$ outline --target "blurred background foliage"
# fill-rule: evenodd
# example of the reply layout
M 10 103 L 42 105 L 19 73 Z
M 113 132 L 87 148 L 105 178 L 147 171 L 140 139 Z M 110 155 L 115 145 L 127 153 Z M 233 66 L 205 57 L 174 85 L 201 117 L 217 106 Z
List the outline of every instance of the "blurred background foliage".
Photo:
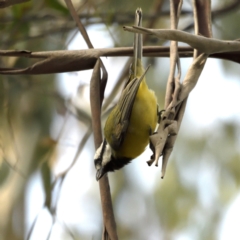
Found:
M 93 162 L 94 149 L 91 131 L 91 119 L 89 105 L 88 91 L 90 75 L 88 79 L 80 72 L 60 75 L 6 76 L 0 75 L 0 102 L 1 106 L 0 133 L 0 239 L 63 239 L 101 239 L 101 207 Z M 119 239 L 208 239 L 219 239 L 219 234 L 226 211 L 240 192 L 239 144 L 240 140 L 239 114 L 235 116 L 230 115 L 223 119 L 216 117 L 211 125 L 197 125 L 191 118 L 192 111 L 188 107 L 164 180 L 160 179 L 160 168 L 148 168 L 145 162 L 149 157 L 149 151 L 124 169 L 109 175 Z M 42 51 L 67 49 L 78 33 L 74 23 L 63 0 L 33 0 L 26 3 L 20 4 L 0 10 L 1 50 L 17 49 L 21 50 Z M 123 32 L 122 25 L 133 25 L 135 8 L 141 6 L 144 14 L 144 26 L 154 19 L 154 28 L 169 28 L 169 1 L 154 0 L 142 1 L 112 0 L 86 1 L 74 0 L 74 5 L 88 31 L 93 31 L 106 38 L 107 43 L 97 42 L 100 47 L 132 46 L 133 35 Z M 233 0 L 224 1 L 212 0 L 213 11 L 235 4 L 234 8 L 214 15 L 213 22 L 213 36 L 222 39 L 236 39 L 240 37 L 239 22 L 240 3 Z M 165 86 L 169 68 L 168 59 L 145 58 L 145 66 L 150 62 L 152 66 L 147 76 L 149 85 L 156 93 L 161 109 L 163 105 Z M 122 70 L 127 58 L 104 58 L 109 75 L 107 98 Z M 231 62 L 216 60 L 221 63 L 221 67 L 226 78 L 226 84 L 240 74 L 238 65 Z M 191 1 L 184 1 L 180 29 L 192 31 Z M 26 67 L 33 60 L 10 57 L 0 59 L 0 67 Z M 149 45 L 170 44 L 150 37 L 144 44 Z M 157 15 L 153 14 L 157 5 L 162 9 Z M 119 95 L 117 93 L 109 108 L 115 103 Z M 87 48 L 79 43 L 78 49 Z M 222 97 L 227 99 L 227 93 L 222 93 Z M 102 114 L 104 123 L 107 114 Z M 99 41 L 92 38 L 93 43 Z M 183 69 L 188 68 L 183 63 Z

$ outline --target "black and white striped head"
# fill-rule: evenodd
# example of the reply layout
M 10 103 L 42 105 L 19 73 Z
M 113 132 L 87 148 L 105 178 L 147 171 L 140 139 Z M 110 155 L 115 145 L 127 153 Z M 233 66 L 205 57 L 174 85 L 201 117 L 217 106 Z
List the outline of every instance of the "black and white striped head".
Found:
M 113 156 L 111 147 L 107 142 L 105 139 L 100 146 L 96 151 L 95 155 L 94 156 L 94 162 L 96 170 L 97 170 L 96 175 L 96 179 L 97 181 L 105 174 L 110 171 L 114 171 L 120 169 L 131 161 L 133 159 L 125 157 L 117 158 Z

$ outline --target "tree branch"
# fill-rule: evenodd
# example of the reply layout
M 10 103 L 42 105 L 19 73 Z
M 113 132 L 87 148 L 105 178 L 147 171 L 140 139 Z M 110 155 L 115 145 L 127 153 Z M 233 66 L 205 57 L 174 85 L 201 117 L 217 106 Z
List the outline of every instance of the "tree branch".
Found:
M 101 79 L 100 66 L 100 58 L 96 63 L 93 72 L 90 85 L 90 100 L 92 116 L 92 123 L 94 138 L 95 146 L 96 150 L 102 142 L 101 119 L 101 96 L 100 83 Z M 114 215 L 112 203 L 108 178 L 106 173 L 99 181 L 100 194 L 101 198 L 103 218 L 104 222 L 103 239 L 107 239 L 116 240 L 118 239 L 115 220 Z M 109 236 L 106 238 L 104 237 Z
M 56 51 L 36 52 L 32 52 L 24 50 L 0 50 L 0 56 L 7 57 L 19 57 L 28 58 L 39 59 L 39 61 L 25 68 L 20 68 L 18 69 L 14 68 L 0 67 L 0 74 L 10 75 L 25 74 L 44 74 L 59 73 L 77 71 L 85 70 L 93 68 L 98 58 L 103 56 L 108 57 L 113 57 L 132 56 L 133 52 L 133 47 L 124 47 L 122 48 L 91 49 L 83 50 L 64 50 Z M 169 47 L 146 46 L 148 47 L 143 47 L 143 56 L 152 57 L 169 57 Z M 233 51 L 235 52 L 229 52 L 212 54 L 208 57 L 222 59 L 233 61 L 240 64 L 240 51 Z M 193 49 L 189 47 L 178 47 L 179 56 L 182 58 L 188 57 L 192 57 Z
M 188 44 L 193 48 L 198 49 L 198 50 L 207 54 L 221 53 L 226 52 L 236 51 L 240 51 L 240 42 L 236 40 L 234 41 L 225 41 L 216 39 L 212 39 L 201 36 L 194 35 L 189 33 L 178 30 L 146 29 L 147 28 L 132 26 L 133 27 L 126 26 L 125 25 L 124 30 L 135 33 L 138 33 L 154 35 L 163 40 L 170 40 L 183 42 Z

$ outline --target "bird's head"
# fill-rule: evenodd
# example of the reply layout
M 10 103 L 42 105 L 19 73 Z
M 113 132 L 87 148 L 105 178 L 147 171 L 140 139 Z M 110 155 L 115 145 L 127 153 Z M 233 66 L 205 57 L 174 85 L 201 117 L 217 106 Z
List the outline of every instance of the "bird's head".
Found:
M 96 179 L 97 181 L 105 174 L 110 171 L 114 171 L 120 169 L 131 161 L 133 159 L 126 157 L 115 157 L 113 154 L 111 147 L 107 142 L 105 139 L 100 146 L 96 151 L 94 158 L 94 162 L 96 170 L 97 170 L 96 175 Z

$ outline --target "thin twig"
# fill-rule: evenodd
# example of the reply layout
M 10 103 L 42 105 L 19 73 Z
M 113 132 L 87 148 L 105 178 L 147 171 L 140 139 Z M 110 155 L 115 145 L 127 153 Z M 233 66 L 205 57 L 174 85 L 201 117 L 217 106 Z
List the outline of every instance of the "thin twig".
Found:
M 163 40 L 172 40 L 186 43 L 190 45 L 192 47 L 199 50 L 200 51 L 209 54 L 228 52 L 235 51 L 240 51 L 240 42 L 235 40 L 233 41 L 225 41 L 217 39 L 209 38 L 203 36 L 199 36 L 195 35 L 185 32 L 177 30 L 148 29 L 141 27 L 131 26 L 133 27 L 126 26 L 125 25 L 124 30 L 135 33 L 138 33 L 154 35 Z
M 101 76 L 100 71 L 100 60 L 98 60 L 94 68 L 90 84 L 90 100 L 92 116 L 92 124 L 94 136 L 94 141 L 96 150 L 102 142 L 101 119 L 101 104 L 100 97 L 101 99 L 100 80 Z M 115 220 L 114 215 L 111 197 L 109 183 L 107 174 L 105 174 L 99 181 L 100 194 L 101 198 L 103 216 L 104 224 L 103 234 L 104 238 L 102 239 L 107 239 L 116 240 L 118 239 Z
M 71 0 L 65 0 L 65 2 L 67 5 L 73 18 L 77 25 L 79 30 L 83 37 L 89 48 L 94 48 L 92 43 L 91 42 L 91 41 L 84 26 L 80 20 L 74 7 Z M 105 89 L 107 83 L 108 75 L 107 71 L 102 61 L 100 59 L 100 66 L 102 71 L 101 84 L 101 91 L 100 100 L 102 104 L 103 98 L 103 97 Z
M 178 43 L 175 41 L 171 41 L 170 48 L 170 70 L 168 79 L 167 83 L 165 101 L 165 109 L 169 105 L 172 100 L 172 94 L 174 90 L 174 80 L 175 68 L 179 58 L 178 53 Z M 178 4 L 178 2 L 176 5 L 174 0 L 171 0 L 170 3 L 170 11 L 171 25 L 171 29 L 177 29 L 177 27 L 179 19 L 179 12 L 181 8 L 182 2 Z M 179 71 L 180 69 L 180 65 L 178 69 Z M 180 80 L 180 76 L 179 74 L 179 78 Z
M 165 104 L 165 108 L 166 110 L 169 106 L 171 102 L 175 102 L 181 90 L 180 77 L 181 79 L 181 68 L 179 56 L 178 51 L 178 42 L 176 41 L 171 41 L 170 50 L 170 69 L 168 81 L 166 91 Z M 178 28 L 178 24 L 181 12 L 183 0 L 171 0 L 170 2 L 170 7 L 171 29 L 173 29 L 174 30 Z M 174 144 L 175 135 L 177 134 L 177 129 L 173 129 L 175 130 L 173 135 L 167 138 L 165 147 L 163 149 L 162 172 L 162 178 L 163 178 L 165 174 L 168 161 L 173 148 Z M 177 121 L 176 116 L 179 110 L 179 106 L 176 110 L 176 108 L 171 108 L 170 111 L 172 114 L 168 116 L 168 119 L 171 120 L 173 119 Z M 178 72 L 176 77 L 175 75 L 176 65 Z

